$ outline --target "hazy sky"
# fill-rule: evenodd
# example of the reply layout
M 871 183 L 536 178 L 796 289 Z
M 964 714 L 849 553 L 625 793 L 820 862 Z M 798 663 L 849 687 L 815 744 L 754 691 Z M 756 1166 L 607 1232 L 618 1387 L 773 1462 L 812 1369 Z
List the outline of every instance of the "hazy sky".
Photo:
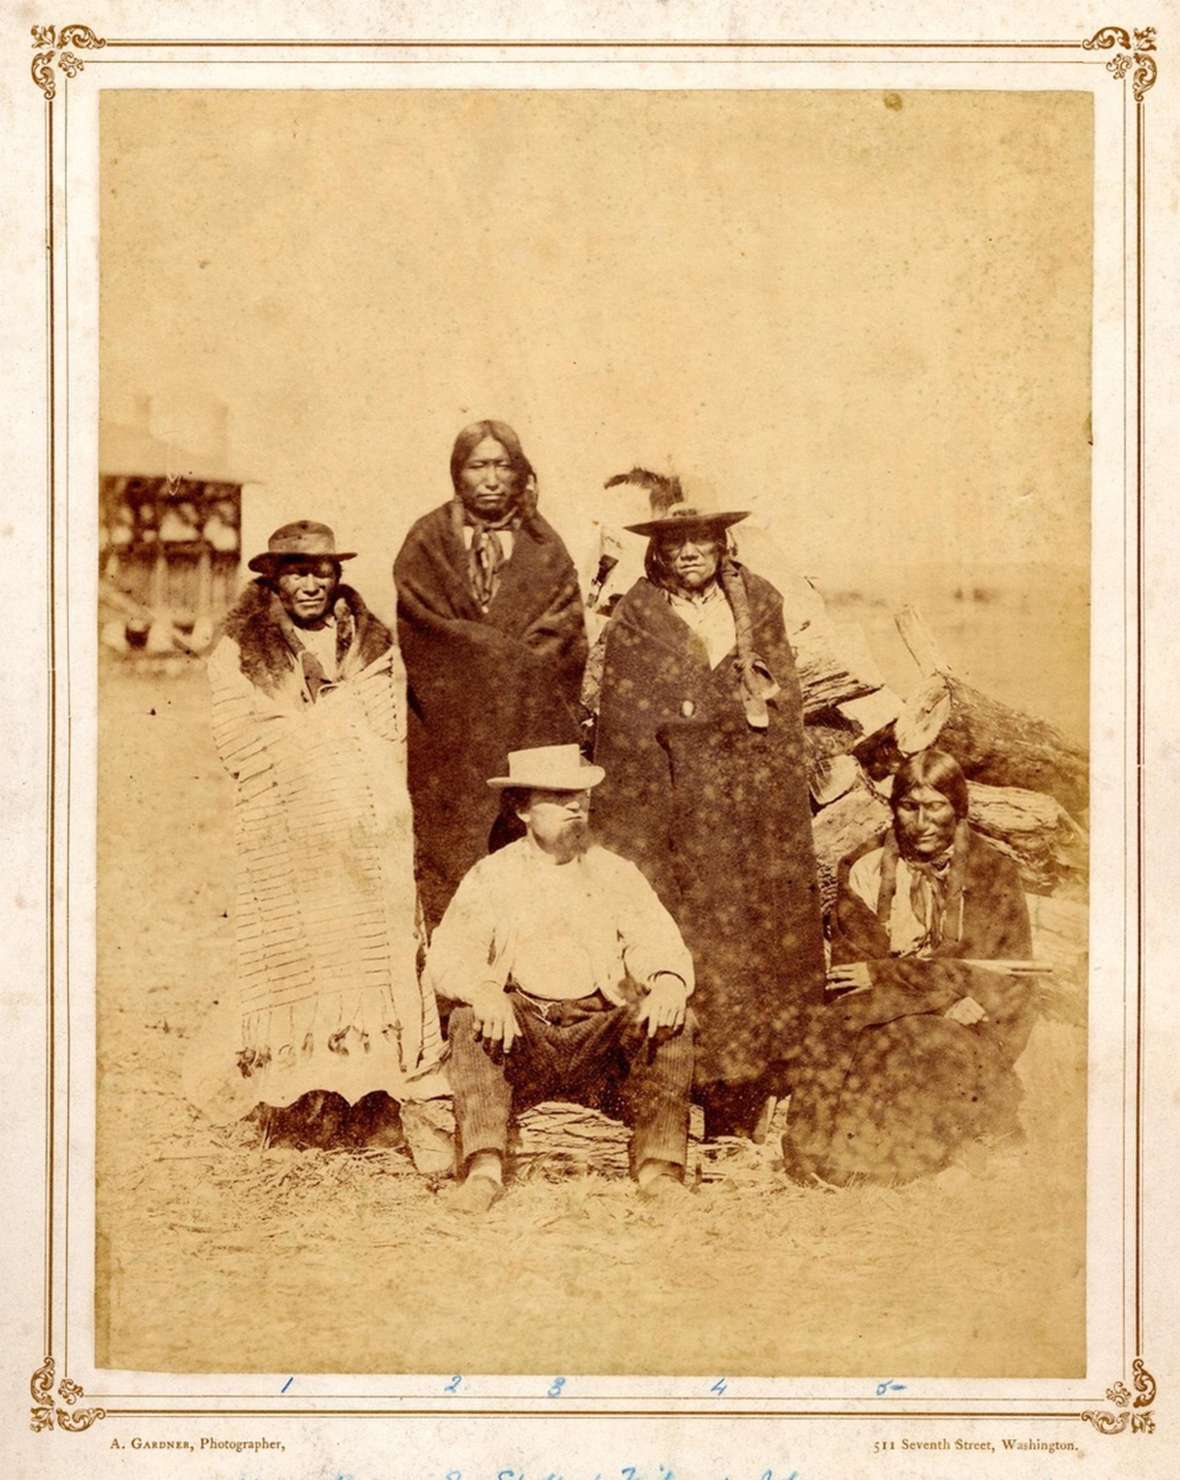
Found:
M 966 564 L 1052 559 L 1084 568 L 1088 558 L 1091 99 L 1082 93 L 258 91 L 102 93 L 102 391 L 105 422 L 131 422 L 137 398 L 151 397 L 155 428 L 199 453 L 218 403 L 227 408 L 230 467 L 265 486 L 250 499 L 248 542 L 289 516 L 316 515 L 335 523 L 345 544 L 363 549 L 362 579 L 381 582 L 409 521 L 449 496 L 447 461 L 454 432 L 476 416 L 497 416 L 515 425 L 540 474 L 544 510 L 574 544 L 607 476 L 640 460 L 700 471 L 719 486 L 724 505 L 759 509 L 803 570 L 837 582 L 844 565 L 961 559 Z

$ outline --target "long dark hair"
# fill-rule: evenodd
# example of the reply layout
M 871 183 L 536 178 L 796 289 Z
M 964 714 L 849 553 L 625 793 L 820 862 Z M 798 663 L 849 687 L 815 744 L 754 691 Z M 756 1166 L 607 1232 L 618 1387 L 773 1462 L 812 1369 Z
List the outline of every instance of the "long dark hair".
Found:
M 961 821 L 967 817 L 969 808 L 968 784 L 963 772 L 954 757 L 945 751 L 931 747 L 906 758 L 895 772 L 891 797 L 891 805 L 895 811 L 903 798 L 912 789 L 925 786 L 938 791 L 951 803 L 957 819 Z
M 460 473 L 471 453 L 485 438 L 492 438 L 502 445 L 517 476 L 516 507 L 527 522 L 536 508 L 535 471 L 523 448 L 519 437 L 512 427 L 500 420 L 484 419 L 469 424 L 460 431 L 455 440 L 450 459 L 450 474 L 453 488 L 458 495 Z M 530 479 L 533 486 L 530 492 Z

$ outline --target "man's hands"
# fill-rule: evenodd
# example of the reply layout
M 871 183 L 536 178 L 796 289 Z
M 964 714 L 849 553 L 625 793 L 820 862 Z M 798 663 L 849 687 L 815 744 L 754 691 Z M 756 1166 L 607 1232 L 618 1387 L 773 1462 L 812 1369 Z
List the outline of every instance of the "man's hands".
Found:
M 521 1033 L 510 997 L 503 989 L 492 985 L 483 985 L 476 989 L 470 1004 L 474 1015 L 474 1029 L 477 1036 L 492 1044 L 501 1044 L 505 1053 L 510 1052 L 513 1042 Z
M 828 988 L 833 992 L 840 992 L 846 995 L 853 991 L 865 991 L 871 989 L 872 981 L 868 963 L 861 961 L 836 965 L 829 968 L 827 975 Z
M 964 996 L 954 1003 L 944 1014 L 946 1018 L 966 1026 L 970 1026 L 987 1019 L 987 1014 L 984 1008 L 973 998 L 969 996 Z
M 637 1021 L 641 1024 L 647 1023 L 647 1037 L 652 1039 L 660 1028 L 666 1028 L 673 1033 L 683 1027 L 686 1017 L 687 989 L 684 983 L 678 976 L 668 973 L 659 973 L 652 979 L 646 996 L 640 1001 L 637 1011 Z

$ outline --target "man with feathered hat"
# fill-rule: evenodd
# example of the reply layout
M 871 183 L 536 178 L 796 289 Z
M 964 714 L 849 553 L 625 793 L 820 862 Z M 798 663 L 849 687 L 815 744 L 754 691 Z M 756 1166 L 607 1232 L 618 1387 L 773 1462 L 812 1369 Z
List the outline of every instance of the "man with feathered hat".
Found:
M 821 913 L 812 841 L 801 698 L 779 591 L 737 561 L 730 532 L 747 511 L 721 508 L 709 488 L 684 477 L 653 518 L 627 528 L 648 541 L 644 573 L 617 604 L 606 631 L 595 756 L 607 773 L 596 807 L 596 826 L 604 844 L 638 864 L 679 923 L 696 964 L 697 1061 L 696 1094 L 705 1108 L 707 1133 L 761 1134 L 767 1103 L 783 1089 L 781 1066 L 795 1045 L 807 1006 L 822 1000 L 824 972 Z

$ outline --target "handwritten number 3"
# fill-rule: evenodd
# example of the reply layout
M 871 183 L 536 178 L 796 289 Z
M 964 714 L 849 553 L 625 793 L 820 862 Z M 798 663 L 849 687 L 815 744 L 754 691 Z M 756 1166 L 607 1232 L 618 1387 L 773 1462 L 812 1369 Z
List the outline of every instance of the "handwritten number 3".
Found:
M 560 1397 L 566 1381 L 565 1377 L 556 1377 L 548 1391 L 548 1396 L 552 1398 Z

